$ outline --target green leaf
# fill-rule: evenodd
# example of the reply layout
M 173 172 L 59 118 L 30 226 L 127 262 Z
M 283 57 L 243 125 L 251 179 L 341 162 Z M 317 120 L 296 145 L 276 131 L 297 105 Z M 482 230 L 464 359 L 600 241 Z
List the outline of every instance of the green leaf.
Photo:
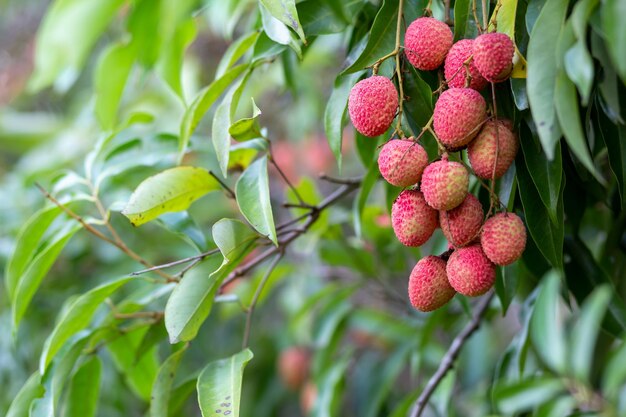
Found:
M 566 366 L 566 342 L 564 337 L 562 324 L 558 322 L 557 314 L 560 303 L 560 296 L 559 292 L 560 286 L 558 273 L 553 270 L 544 277 L 539 294 L 535 303 L 530 324 L 530 335 L 537 354 L 543 361 L 548 366 L 557 372 L 564 373 Z
M 555 106 L 559 122 L 563 126 L 567 126 L 563 133 L 571 151 L 602 185 L 607 183 L 596 168 L 592 159 L 580 119 L 580 113 L 575 85 L 568 79 L 566 74 L 562 70 L 558 72 L 555 91 Z
M 604 373 L 602 379 L 602 391 L 608 399 L 614 399 L 618 396 L 620 391 L 623 387 L 623 385 L 626 380 L 626 343 L 623 343 L 612 352 L 609 360 L 604 368 Z
M 521 411 L 527 410 L 531 410 L 544 403 L 552 399 L 565 390 L 563 383 L 559 379 L 547 376 L 526 379 L 507 385 L 496 386 L 494 390 L 493 397 L 497 407 L 504 415 L 513 415 Z
M 76 232 L 81 229 L 81 225 L 76 222 L 72 219 L 67 221 L 64 225 L 38 252 L 29 262 L 29 264 L 25 271 L 21 274 L 17 283 L 12 299 L 13 327 L 17 328 L 33 297 L 41 283 L 67 243 Z
M 164 213 L 185 210 L 196 200 L 209 192 L 219 190 L 220 186 L 217 180 L 205 169 L 188 166 L 182 166 L 163 171 L 144 180 L 134 191 L 122 213 L 129 219 L 134 226 L 139 226 L 152 220 Z
M 599 0 L 583 0 L 575 5 L 570 19 L 577 39 L 577 41 L 566 53 L 564 59 L 564 68 L 568 76 L 576 85 L 581 96 L 581 103 L 586 106 L 588 103 L 594 77 L 594 66 L 593 61 L 587 47 L 587 24 L 592 14 L 598 5 Z
M 39 246 L 41 239 L 51 224 L 61 213 L 61 209 L 56 206 L 49 206 L 38 211 L 29 218 L 22 226 L 17 234 L 15 248 L 7 263 L 5 270 L 5 284 L 10 298 L 13 299 L 20 278 L 31 262 Z
M 297 10 L 295 4 L 295 0 L 260 0 L 260 3 L 270 12 L 272 16 L 293 29 L 298 35 L 302 41 L 306 43 L 306 38 L 299 21 Z
M 622 208 L 626 208 L 626 128 L 622 125 L 615 126 L 604 114 L 599 108 L 597 112 L 598 121 L 597 125 L 599 134 L 603 140 L 607 148 L 608 160 L 611 170 L 615 177 L 618 184 L 618 189 L 621 201 Z
M 538 134 L 543 148 L 550 161 L 554 158 L 554 148 L 561 136 L 561 132 L 554 107 L 554 94 L 556 81 L 557 67 L 556 46 L 567 10 L 568 0 L 547 0 L 540 13 L 530 35 L 527 57 L 527 92 L 532 115 L 538 130 Z
M 352 22 L 358 11 L 362 9 L 364 5 L 361 0 L 347 0 L 341 1 L 329 0 L 322 2 L 318 0 L 308 0 L 297 3 L 298 12 L 305 34 L 309 36 L 314 36 L 341 32 L 346 28 L 347 24 Z M 343 9 L 338 12 L 338 8 Z
M 251 164 L 238 179 L 235 188 L 236 199 L 241 212 L 248 222 L 260 233 L 268 238 L 275 244 L 277 244 L 277 238 L 271 205 L 267 166 L 267 156 L 264 156 Z
M 410 65 L 404 79 L 404 89 L 407 99 L 404 104 L 405 117 L 415 137 L 420 134 L 421 130 L 428 122 L 433 113 L 432 99 L 433 95 L 430 86 L 423 80 L 418 72 Z M 420 140 L 421 144 L 426 148 L 430 155 L 432 151 L 436 152 L 436 143 L 432 138 L 429 132 L 426 132 Z M 429 144 L 433 146 L 429 150 Z
M 102 364 L 98 356 L 93 355 L 77 370 L 72 379 L 69 387 L 69 391 L 67 395 L 66 406 L 64 417 L 92 417 L 96 416 L 100 387 L 100 380 Z
M 554 157 L 551 162 L 542 151 L 538 138 L 528 129 L 524 126 L 520 127 L 520 142 L 527 170 L 525 170 L 531 177 L 536 190 L 549 214 L 551 220 L 554 225 L 558 224 L 557 208 L 560 195 L 563 171 L 560 142 L 556 144 Z
M 229 135 L 234 139 L 238 141 L 245 141 L 262 137 L 257 118 L 261 113 L 260 109 L 256 105 L 253 98 L 252 101 L 252 106 L 253 112 L 252 117 L 239 119 L 229 127 Z
M 335 81 L 333 90 L 326 107 L 324 115 L 324 126 L 328 142 L 340 168 L 341 168 L 342 155 L 341 151 L 342 145 L 343 131 L 344 121 L 346 113 L 349 94 L 351 89 L 362 74 L 359 72 L 345 76 L 338 76 Z
M 181 359 L 187 348 L 183 348 L 170 355 L 159 369 L 158 373 L 153 385 L 152 390 L 150 406 L 150 417 L 168 417 L 168 409 L 173 381 Z
M 626 14 L 626 3 L 621 0 L 607 0 L 602 4 L 601 11 L 602 26 L 606 40 L 606 44 L 608 48 L 610 55 L 623 82 L 626 83 L 626 56 L 624 53 L 624 45 L 626 45 L 626 28 L 623 22 L 623 18 Z
M 215 295 L 222 282 L 236 267 L 241 260 L 251 251 L 258 236 L 254 231 L 238 220 L 222 219 L 213 225 L 213 237 L 215 242 L 224 256 L 221 266 L 217 258 L 210 259 L 203 264 L 212 271 L 208 278 L 205 271 L 201 267 L 193 269 L 187 273 L 180 283 L 176 286 L 165 307 L 165 323 L 171 343 L 192 340 L 197 334 L 199 328 L 210 313 L 214 300 Z
M 290 46 L 296 53 L 301 60 L 302 54 L 301 46 L 293 36 L 292 38 L 292 33 L 284 23 L 272 16 L 270 12 L 261 4 L 260 9 L 262 19 L 262 23 L 264 31 L 270 39 L 277 43 Z
M 202 371 L 198 378 L 197 384 L 198 400 L 203 417 L 211 417 L 217 414 L 228 415 L 234 417 L 239 417 L 241 391 L 243 372 L 246 365 L 253 357 L 253 353 L 248 349 L 246 349 L 230 357 L 209 363 Z
M 266 152 L 268 148 L 266 139 L 254 139 L 231 146 L 228 167 L 229 170 L 237 170 L 241 171 L 245 170 L 260 152 Z
M 116 127 L 118 108 L 129 75 L 136 57 L 136 49 L 133 43 L 118 43 L 110 46 L 103 53 L 99 61 L 95 72 L 94 81 L 94 85 L 96 97 L 95 102 L 95 113 L 103 129 L 111 131 Z
M 470 12 L 471 2 L 468 0 L 457 0 L 454 4 L 454 40 L 455 42 L 463 38 L 465 34 L 469 16 Z
M 43 396 L 45 391 L 45 390 L 41 384 L 41 375 L 37 372 L 36 372 L 30 376 L 15 396 L 7 412 L 6 417 L 28 417 L 31 404 L 34 400 Z
M 316 384 L 318 391 L 318 395 L 313 409 L 312 416 L 317 417 L 324 417 L 337 415 L 337 402 L 338 398 L 342 397 L 342 391 L 341 382 L 344 378 L 347 372 L 351 360 L 351 356 L 349 351 L 340 358 L 334 360 L 325 370 L 319 378 L 319 383 Z
M 248 65 L 242 64 L 231 69 L 222 76 L 214 81 L 200 92 L 186 110 L 184 114 L 181 122 L 179 144 L 179 164 L 183 156 L 189 142 L 191 136 L 202 118 L 205 114 L 231 83 L 241 75 L 248 67 Z
M 261 32 L 259 31 L 255 31 L 241 37 L 230 45 L 222 57 L 216 71 L 216 78 L 223 76 L 226 72 L 229 69 L 255 44 Z
M 498 297 L 502 306 L 502 314 L 505 315 L 510 305 L 516 294 L 519 283 L 519 264 L 516 264 L 511 265 L 498 268 L 496 273 L 497 275 L 495 286 Z
M 188 19 L 178 25 L 174 34 L 170 40 L 164 43 L 161 54 L 157 63 L 157 72 L 161 77 L 180 98 L 184 99 L 181 77 L 182 68 L 186 51 L 196 37 L 198 31 L 194 19 Z M 216 75 L 217 78 L 224 74 Z
M 574 375 L 584 381 L 589 380 L 592 363 L 594 358 L 593 354 L 601 324 L 612 296 L 612 290 L 607 286 L 598 287 L 589 297 L 582 306 L 579 319 L 577 320 L 571 333 L 570 348 L 570 357 L 568 362 L 573 369 Z
M 81 0 L 57 0 L 49 9 L 41 25 L 36 37 L 35 66 L 34 72 L 29 82 L 29 89 L 34 92 L 38 91 L 52 84 L 56 79 L 56 87 L 61 90 L 67 90 L 77 78 L 81 69 L 93 46 L 115 16 L 119 7 L 124 4 L 124 0 L 95 0 L 86 2 Z
M 42 375 L 44 374 L 55 355 L 64 344 L 70 337 L 86 327 L 90 322 L 96 311 L 102 302 L 122 286 L 133 278 L 125 277 L 108 282 L 96 287 L 75 299 L 63 313 L 52 332 L 48 337 L 44 345 L 40 360 L 39 368 Z
M 538 406 L 532 417 L 559 417 L 572 415 L 571 412 L 576 406 L 576 401 L 570 396 L 565 395 L 545 403 Z
M 363 211 L 365 207 L 368 197 L 380 177 L 378 163 L 372 162 L 362 182 L 356 198 L 353 204 L 353 222 L 356 236 L 361 239 L 362 235 L 361 227 Z

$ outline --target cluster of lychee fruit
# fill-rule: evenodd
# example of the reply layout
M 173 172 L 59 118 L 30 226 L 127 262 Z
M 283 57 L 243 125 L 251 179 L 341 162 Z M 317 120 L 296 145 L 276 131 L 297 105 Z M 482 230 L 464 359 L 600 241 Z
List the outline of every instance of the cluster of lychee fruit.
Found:
M 441 93 L 435 105 L 432 121 L 432 128 L 440 149 L 440 158 L 429 163 L 427 152 L 414 138 L 389 140 L 382 148 L 378 160 L 379 169 L 384 179 L 394 186 L 405 188 L 393 203 L 391 216 L 393 229 L 400 242 L 407 246 L 422 246 L 439 226 L 449 243 L 449 250 L 440 256 L 428 256 L 420 260 L 411 272 L 409 283 L 409 297 L 416 310 L 431 311 L 445 305 L 457 292 L 467 296 L 483 295 L 495 284 L 496 266 L 509 265 L 521 257 L 526 245 L 526 230 L 523 222 L 515 213 L 497 212 L 500 208 L 497 203 L 495 213 L 486 219 L 482 205 L 476 197 L 468 192 L 470 172 L 480 179 L 495 181 L 507 171 L 515 159 L 519 144 L 511 120 L 497 120 L 495 109 L 488 111 L 487 104 L 480 91 L 490 83 L 502 82 L 510 76 L 515 46 L 505 33 L 483 33 L 475 39 L 463 39 L 453 44 L 453 34 L 445 23 L 430 17 L 420 17 L 410 24 L 406 31 L 404 51 L 409 62 L 419 70 L 428 71 L 443 67 L 447 89 Z M 398 93 L 392 81 L 384 76 L 374 75 L 357 83 L 350 93 L 348 107 L 351 120 L 356 129 L 365 136 L 377 136 L 386 133 L 398 113 Z M 466 150 L 470 171 L 462 161 L 449 160 L 449 154 Z

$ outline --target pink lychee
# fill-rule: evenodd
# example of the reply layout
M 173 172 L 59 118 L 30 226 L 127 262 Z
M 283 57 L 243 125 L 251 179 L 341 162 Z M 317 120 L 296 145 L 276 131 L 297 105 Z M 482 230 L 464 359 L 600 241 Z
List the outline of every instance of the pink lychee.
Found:
M 355 84 L 350 93 L 348 101 L 348 112 L 353 125 L 362 134 L 369 137 L 381 135 L 389 128 L 394 119 L 398 106 L 398 97 L 396 89 L 392 82 L 388 78 L 381 76 L 373 76 L 362 80 Z
M 486 118 L 486 103 L 483 97 L 476 90 L 469 88 L 452 88 L 443 92 L 435 104 L 433 126 L 440 141 L 449 149 L 456 149 L 464 146 L 470 142 L 478 133 Z
M 491 179 L 493 174 L 494 164 L 495 166 L 495 178 L 500 178 L 508 169 L 515 159 L 519 146 L 517 135 L 508 127 L 513 125 L 508 121 L 494 121 L 492 120 L 485 123 L 477 136 L 468 146 L 467 153 L 470 164 L 475 174 L 479 177 L 485 179 Z M 497 164 L 496 161 L 496 150 L 497 152 Z
M 385 180 L 391 184 L 398 187 L 405 187 L 416 184 L 421 178 L 423 171 L 428 163 L 428 155 L 422 146 L 411 139 L 407 140 L 392 140 L 386 143 L 381 150 L 378 159 L 378 164 L 380 172 Z
M 501 82 L 505 80 L 509 77 L 512 70 L 512 62 L 515 51 L 515 45 L 508 35 L 494 32 L 480 35 L 474 40 L 473 51 L 473 60 L 477 69 L 486 80 L 492 82 Z
M 476 90 L 481 90 L 487 86 L 488 82 L 484 79 L 471 60 L 466 68 L 465 63 L 472 55 L 473 43 L 473 39 L 463 39 L 456 42 L 451 48 L 445 60 L 444 67 L 444 74 L 449 88 L 461 88 L 465 87 L 468 68 L 471 79 L 469 87 Z
M 411 23 L 407 29 L 405 35 L 405 53 L 409 61 L 416 68 L 420 70 L 433 70 L 439 67 L 443 62 L 453 42 L 453 34 L 449 27 L 443 22 L 431 17 L 420 17 Z
M 483 221 L 484 213 L 482 206 L 478 199 L 473 195 L 468 193 L 462 203 L 455 208 L 449 211 L 439 211 L 439 222 L 444 235 L 453 246 L 460 247 L 470 243 L 474 238 L 478 237 Z
M 461 163 L 453 161 L 449 161 L 445 155 L 442 159 L 429 164 L 424 171 L 420 188 L 424 195 L 425 199 L 429 206 L 437 210 L 450 210 L 456 207 L 462 203 L 468 193 L 469 179 L 469 174 L 467 170 Z
M 503 266 L 511 264 L 520 258 L 525 248 L 527 236 L 524 224 L 520 217 L 512 213 L 498 213 L 486 221 L 482 229 L 480 243 L 485 254 L 494 264 Z
M 409 297 L 412 305 L 418 310 L 425 312 L 432 311 L 441 307 L 453 298 L 456 292 L 450 285 L 446 273 L 446 262 L 439 257 L 433 255 L 420 259 L 413 269 L 410 275 L 408 287 Z
M 495 266 L 486 256 L 483 252 L 480 245 L 473 245 L 455 250 L 450 256 L 448 260 L 446 270 L 450 284 L 456 291 L 464 295 L 473 297 L 481 295 L 487 292 L 493 285 L 495 281 Z
M 407 246 L 419 246 L 425 243 L 431 236 L 438 225 L 438 220 L 437 211 L 431 208 L 426 202 L 423 195 L 420 191 L 412 190 L 403 190 L 392 205 L 392 226 L 397 237 L 401 243 Z

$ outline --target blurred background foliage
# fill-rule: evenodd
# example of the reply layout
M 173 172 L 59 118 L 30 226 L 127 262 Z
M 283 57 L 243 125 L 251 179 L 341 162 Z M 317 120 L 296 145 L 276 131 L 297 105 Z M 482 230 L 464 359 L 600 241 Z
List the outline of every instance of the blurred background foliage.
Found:
M 317 204 L 339 186 L 319 179 L 319 174 L 363 179 L 360 190 L 323 211 L 314 226 L 290 246 L 286 258 L 272 271 L 253 319 L 250 346 L 255 355 L 244 372 L 241 411 L 242 416 L 346 415 L 355 416 L 406 416 L 457 334 L 471 318 L 472 301 L 458 295 L 445 309 L 425 315 L 412 309 L 405 294 L 408 274 L 422 254 L 440 254 L 448 245 L 440 231 L 421 249 L 403 247 L 394 237 L 387 212 L 398 191 L 377 180 L 376 147 L 387 138 L 363 139 L 345 124 L 344 110 L 348 89 L 367 72 L 362 69 L 391 49 L 399 1 L 304 0 L 295 4 L 307 43 L 254 0 L 156 1 L 1 0 L 0 11 L 0 261 L 5 271 L 15 250 L 19 232 L 38 210 L 56 211 L 34 184 L 38 183 L 96 227 L 102 215 L 96 203 L 111 211 L 110 223 L 128 246 L 155 265 L 191 256 L 216 247 L 212 226 L 222 218 L 242 218 L 236 203 L 224 193 L 209 193 L 183 212 L 169 214 L 136 229 L 119 213 L 143 179 L 176 165 L 180 158 L 181 124 L 201 89 L 233 71 L 235 61 L 252 63 L 244 85 L 234 79 L 217 92 L 212 105 L 200 112 L 181 163 L 221 172 L 212 141 L 234 121 L 251 115 L 255 102 L 262 113 L 256 117 L 270 141 L 272 157 L 308 204 Z M 436 389 L 424 416 L 547 415 L 626 415 L 626 349 L 621 339 L 626 321 L 625 146 L 624 95 L 626 39 L 615 19 L 625 14 L 621 1 L 514 0 L 512 25 L 519 50 L 527 58 L 530 82 L 518 78 L 497 86 L 498 113 L 516 121 L 522 145 L 515 167 L 498 184 L 502 201 L 525 218 L 530 234 L 524 259 L 499 274 L 495 297 L 480 327 L 463 349 L 456 365 Z M 144 268 L 118 249 L 79 229 L 75 221 L 58 212 L 25 235 L 34 237 L 22 268 L 35 264 L 43 280 L 35 295 L 27 287 L 23 299 L 9 283 L 0 297 L 0 412 L 6 412 L 15 398 L 11 416 L 40 415 L 88 416 L 201 415 L 195 393 L 197 376 L 207 363 L 239 352 L 249 305 L 268 265 L 250 271 L 225 288 L 190 344 L 170 344 L 162 313 L 175 284 L 160 284 L 154 274 L 131 280 L 93 311 L 79 310 L 89 319 L 60 348 L 39 386 L 40 359 L 46 339 L 80 294 L 90 294 L 86 309 L 96 298 L 91 289 Z M 417 133 L 431 115 L 437 76 L 406 69 L 406 133 Z M 313 354 L 305 386 L 289 388 L 278 375 L 280 352 L 296 345 Z M 281 207 L 285 201 L 298 202 L 277 171 L 270 165 L 269 186 L 276 225 L 304 212 Z M 226 181 L 230 187 L 259 153 L 248 141 L 231 148 Z M 467 0 L 452 2 L 456 38 L 477 35 Z M 203 280 L 223 262 L 211 256 L 186 273 L 183 281 Z M 537 109 L 545 110 L 565 140 L 536 128 Z M 406 1 L 405 21 L 418 17 L 426 2 Z M 542 102 L 536 88 L 556 92 L 555 102 Z M 443 2 L 432 1 L 434 15 L 443 18 Z M 166 372 L 179 366 L 174 380 L 162 386 Z M 489 197 L 475 182 L 470 187 L 485 202 Z M 390 76 L 395 69 L 388 59 L 379 72 Z M 19 327 L 15 325 L 16 305 L 23 309 Z M 55 253 L 47 270 L 43 253 Z M 243 259 L 251 259 L 264 248 L 258 247 Z M 132 316 L 137 311 L 152 312 L 144 317 Z M 224 101 L 234 94 L 234 107 Z

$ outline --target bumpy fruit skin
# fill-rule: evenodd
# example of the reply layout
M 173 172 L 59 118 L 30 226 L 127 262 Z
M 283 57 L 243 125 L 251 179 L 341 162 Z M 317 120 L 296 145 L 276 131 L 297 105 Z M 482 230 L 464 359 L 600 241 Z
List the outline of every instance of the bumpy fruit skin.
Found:
M 492 179 L 494 165 L 496 166 L 495 173 L 495 178 L 500 178 L 508 169 L 515 159 L 519 146 L 519 142 L 517 136 L 508 126 L 513 125 L 508 121 L 489 121 L 484 124 L 482 129 L 475 139 L 468 146 L 467 152 L 470 164 L 476 176 L 485 179 Z M 497 165 L 496 162 L 496 144 L 498 144 L 497 151 Z
M 502 266 L 511 264 L 521 257 L 526 245 L 527 234 L 523 221 L 516 215 L 512 213 L 498 213 L 486 221 L 481 232 L 481 245 L 486 256 L 494 263 Z
M 362 80 L 355 84 L 350 93 L 348 103 L 348 109 L 351 121 L 355 128 L 362 134 L 369 137 L 373 137 L 383 134 L 389 127 L 393 121 L 398 107 L 398 97 L 396 89 L 392 82 L 388 78 L 376 75 Z
M 466 69 L 464 64 L 472 54 L 474 41 L 471 39 L 463 39 L 456 42 L 451 48 L 445 60 L 444 67 L 444 74 L 449 88 L 461 88 L 465 87 L 466 77 Z M 469 70 L 471 77 L 469 88 L 480 90 L 484 89 L 488 83 L 482 76 L 476 67 L 472 60 L 469 65 Z
M 505 34 L 501 33 L 487 33 L 477 37 L 474 41 L 473 50 L 473 60 L 477 69 L 486 80 L 492 82 L 501 82 L 505 80 L 509 77 L 512 70 L 512 62 L 515 51 L 515 46 L 511 39 Z
M 449 257 L 446 269 L 450 285 L 458 292 L 464 295 L 472 297 L 481 295 L 487 292 L 494 284 L 496 275 L 495 270 L 495 266 L 486 256 L 483 252 L 480 245 L 472 245 L 454 251 Z
M 450 285 L 446 273 L 446 262 L 439 257 L 431 255 L 421 259 L 415 266 L 412 271 L 409 279 L 408 290 L 410 300 L 413 307 L 420 311 L 427 312 L 435 310 L 443 306 L 453 298 L 456 292 Z
M 297 389 L 304 383 L 308 376 L 310 365 L 310 353 L 306 348 L 294 346 L 286 349 L 280 353 L 278 364 L 278 373 L 285 386 L 293 390 Z
M 438 220 L 437 211 L 428 206 L 421 191 L 412 190 L 404 190 L 398 197 L 392 205 L 392 226 L 399 241 L 406 246 L 419 246 L 425 243 L 431 236 L 438 225 Z
M 405 53 L 408 59 L 414 67 L 420 70 L 433 70 L 439 67 L 443 62 L 453 42 L 453 34 L 449 27 L 443 22 L 431 17 L 420 17 L 411 23 L 407 29 L 405 35 Z
M 444 235 L 447 239 L 449 243 L 455 247 L 461 247 L 471 242 L 474 238 L 478 237 L 483 222 L 484 212 L 481 204 L 475 196 L 468 193 L 462 203 L 455 208 L 449 211 L 439 211 L 439 222 Z
M 428 163 L 428 155 L 422 146 L 411 139 L 407 140 L 392 140 L 387 142 L 382 148 L 378 158 L 378 162 L 379 170 L 385 180 L 391 184 L 398 187 L 406 187 L 415 184 L 420 181 L 423 172 Z
M 469 180 L 469 174 L 466 168 L 460 162 L 449 161 L 445 158 L 434 162 L 428 165 L 424 171 L 420 188 L 428 205 L 436 210 L 451 210 L 461 204 L 465 198 L 468 192 Z
M 435 107 L 433 125 L 435 132 L 442 143 L 449 149 L 456 149 L 462 147 L 470 142 L 478 133 L 482 125 L 486 118 L 486 103 L 483 97 L 476 90 L 469 88 L 452 88 L 443 92 L 437 101 Z

